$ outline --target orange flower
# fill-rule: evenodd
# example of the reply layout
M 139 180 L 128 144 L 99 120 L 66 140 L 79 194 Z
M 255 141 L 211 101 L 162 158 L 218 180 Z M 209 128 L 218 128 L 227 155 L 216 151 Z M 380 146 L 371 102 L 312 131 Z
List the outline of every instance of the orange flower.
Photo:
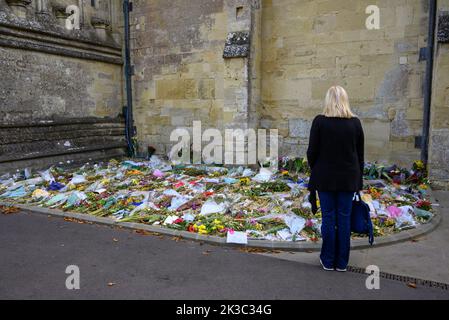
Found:
M 139 175 L 144 174 L 140 171 L 138 170 L 133 169 L 135 170 L 131 170 L 127 171 L 127 175 Z

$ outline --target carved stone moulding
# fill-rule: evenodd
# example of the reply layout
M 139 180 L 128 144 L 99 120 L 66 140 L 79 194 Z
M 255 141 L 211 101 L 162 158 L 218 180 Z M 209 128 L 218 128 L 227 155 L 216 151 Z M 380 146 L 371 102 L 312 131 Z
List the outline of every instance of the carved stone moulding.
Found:
M 36 14 L 41 15 L 51 16 L 51 13 L 49 0 L 36 0 Z
M 223 58 L 240 58 L 249 56 L 250 42 L 250 35 L 249 31 L 241 31 L 239 32 L 230 32 L 227 37 L 226 40 L 223 54 Z
M 439 42 L 444 43 L 449 43 L 449 11 L 441 11 L 439 14 L 438 24 L 437 39 Z
M 107 30 L 108 30 L 110 26 L 110 22 L 106 19 L 100 17 L 94 16 L 91 19 L 91 23 L 95 30 L 99 38 L 105 40 L 107 36 Z
M 91 23 L 94 28 L 106 29 L 110 26 L 110 22 L 106 19 L 104 19 L 100 17 L 93 16 L 91 19 Z
M 66 6 L 62 5 L 63 4 L 52 3 L 52 6 L 54 14 L 58 22 L 61 26 L 65 26 L 66 24 L 66 20 L 71 14 L 66 12 Z
M 27 14 L 28 6 L 30 6 L 32 1 L 33 0 L 6 0 L 6 2 L 10 7 L 15 15 L 20 18 L 26 18 Z

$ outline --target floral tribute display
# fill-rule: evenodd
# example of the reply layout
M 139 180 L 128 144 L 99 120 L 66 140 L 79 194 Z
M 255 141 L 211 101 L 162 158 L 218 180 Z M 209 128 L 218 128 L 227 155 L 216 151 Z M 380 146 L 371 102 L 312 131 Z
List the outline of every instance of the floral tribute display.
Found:
M 89 164 L 73 169 L 64 169 L 56 166 L 46 170 L 33 173 L 28 168 L 13 175 L 7 174 L 0 177 L 0 202 L 11 204 L 25 204 L 74 212 L 101 217 L 107 217 L 123 222 L 134 222 L 153 225 L 206 235 L 231 238 L 238 233 L 246 239 L 261 239 L 277 241 L 316 241 L 320 240 L 321 213 L 312 214 L 307 185 L 310 171 L 306 159 L 291 159 L 284 157 L 279 160 L 279 171 L 273 172 L 263 166 L 256 172 L 250 168 L 238 167 L 173 165 L 153 155 L 149 160 L 128 159 L 123 161 L 111 160 L 105 163 Z M 364 201 L 369 205 L 376 237 L 398 232 L 430 221 L 434 214 L 428 195 L 429 184 L 424 164 L 417 160 L 409 170 L 395 166 L 385 166 L 375 163 L 366 163 L 364 171 L 364 189 L 361 193 Z

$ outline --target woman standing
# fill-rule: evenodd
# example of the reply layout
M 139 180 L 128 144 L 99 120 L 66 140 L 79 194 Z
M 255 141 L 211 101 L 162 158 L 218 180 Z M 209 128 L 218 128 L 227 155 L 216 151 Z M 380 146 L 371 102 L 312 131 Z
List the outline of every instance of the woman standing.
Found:
M 348 96 L 345 90 L 339 86 L 333 86 L 328 90 L 325 100 L 324 114 L 316 116 L 312 123 L 307 154 L 308 162 L 311 168 L 311 174 L 309 182 L 309 189 L 313 195 L 318 191 L 322 215 L 322 245 L 320 260 L 322 267 L 326 270 L 346 271 L 349 258 L 351 229 L 350 231 L 352 202 L 354 192 L 361 190 L 363 186 L 364 148 L 364 135 L 360 120 L 353 114 L 350 108 Z

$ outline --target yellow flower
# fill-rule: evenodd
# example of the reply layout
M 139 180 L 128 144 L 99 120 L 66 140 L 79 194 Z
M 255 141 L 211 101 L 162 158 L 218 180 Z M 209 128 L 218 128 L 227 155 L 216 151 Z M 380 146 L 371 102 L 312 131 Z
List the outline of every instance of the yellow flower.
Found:
M 386 225 L 384 226 L 390 227 L 394 225 L 395 225 L 395 221 L 393 219 L 389 218 L 387 219 L 386 219 L 384 223 Z
M 416 162 L 415 160 L 415 165 L 418 170 L 424 169 L 425 167 L 423 161 L 419 160 L 417 160 Z
M 201 225 L 200 227 L 199 225 L 198 232 L 198 233 L 203 234 L 207 234 L 208 232 L 205 225 Z

